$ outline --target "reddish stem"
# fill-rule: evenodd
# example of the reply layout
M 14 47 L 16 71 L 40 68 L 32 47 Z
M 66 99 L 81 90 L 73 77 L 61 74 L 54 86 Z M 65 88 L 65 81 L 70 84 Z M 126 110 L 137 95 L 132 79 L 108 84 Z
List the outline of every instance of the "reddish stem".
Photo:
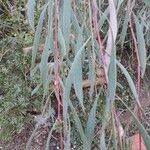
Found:
M 59 74 L 60 70 L 59 55 L 58 39 L 58 25 L 59 9 L 59 4 L 58 0 L 55 0 L 55 11 L 54 26 L 55 24 L 54 33 L 54 46 L 56 51 L 55 52 L 55 60 L 56 64 L 55 71 L 55 82 L 54 80 L 55 93 L 57 100 L 58 104 L 57 109 L 58 114 L 56 115 L 58 115 L 57 118 L 60 124 L 61 122 L 61 101 L 60 96 L 61 92 L 60 87 Z M 63 142 L 62 144 L 63 139 L 62 132 L 60 132 L 60 138 L 61 146 L 61 150 L 63 150 Z
M 101 39 L 100 33 L 98 25 L 97 14 L 97 5 L 96 0 L 93 0 L 92 5 L 92 9 L 93 17 L 92 21 L 93 19 L 93 24 L 94 28 L 93 28 L 95 32 L 97 41 L 98 41 L 99 47 L 99 58 L 102 62 L 102 68 L 103 66 L 106 81 L 108 84 L 107 77 L 105 66 L 104 63 L 105 65 L 104 52 L 104 48 L 103 43 Z

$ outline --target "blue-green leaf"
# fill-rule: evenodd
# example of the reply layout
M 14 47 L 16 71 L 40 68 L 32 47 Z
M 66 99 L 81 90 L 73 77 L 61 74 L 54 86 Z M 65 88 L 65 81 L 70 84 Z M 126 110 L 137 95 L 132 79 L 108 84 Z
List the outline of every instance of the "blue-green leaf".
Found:
M 78 51 L 72 64 L 69 74 L 71 76 L 72 82 L 73 82 L 76 94 L 80 102 L 80 104 L 83 110 L 84 110 L 83 102 L 83 98 L 82 83 L 82 72 L 81 57 L 82 53 L 87 43 L 89 42 L 90 38 L 88 38 L 88 39 Z
M 135 15 L 136 30 L 138 45 L 138 51 L 140 63 L 141 75 L 141 77 L 143 77 L 145 72 L 146 66 L 146 49 L 144 35 L 143 30 L 143 26 L 140 22 L 139 24 L 139 20 Z
M 87 123 L 86 122 L 85 134 L 88 139 L 91 145 L 93 136 L 95 126 L 96 116 L 96 112 L 97 104 L 99 97 L 100 94 L 98 94 L 95 100 L 89 115 Z
M 148 6 L 150 6 L 150 0 L 144 0 L 144 3 Z
M 34 12 L 35 4 L 36 6 L 35 0 L 28 0 L 27 7 L 27 15 L 29 23 L 32 29 L 33 31 L 34 29 Z
M 66 46 L 67 48 L 67 52 L 68 50 L 69 43 L 68 40 L 69 42 L 69 37 L 71 26 L 71 1 L 69 0 L 64 0 L 63 3 L 63 8 L 62 23 L 62 30 L 66 44 L 67 44 Z
M 124 102 L 124 101 L 120 99 L 120 100 L 126 107 L 132 116 L 135 121 L 136 124 L 138 129 L 139 129 L 141 135 L 142 135 L 145 145 L 147 148 L 147 150 L 150 150 L 150 137 L 146 130 L 139 120 L 131 110 Z
M 106 99 L 108 104 L 112 103 L 115 97 L 116 89 L 117 82 L 116 80 L 117 76 L 116 69 L 116 48 L 117 47 L 113 46 L 113 50 L 112 51 L 110 63 L 108 73 L 108 87 Z
M 61 54 L 61 58 L 62 60 L 65 55 L 66 55 L 67 51 L 66 44 L 64 37 L 60 28 L 59 27 L 58 34 L 58 38 L 61 48 L 61 52 L 60 50 Z
M 139 106 L 140 106 L 140 102 L 138 96 L 134 83 L 130 75 L 126 69 L 124 67 L 119 61 L 116 61 L 116 63 L 117 65 L 125 76 L 128 82 L 130 88 L 135 98 L 135 99 Z
M 49 3 L 48 3 L 46 4 L 45 4 L 40 16 L 37 27 L 34 38 L 33 46 L 32 53 L 32 58 L 31 67 L 32 69 L 34 67 L 34 63 L 36 58 L 37 53 L 40 41 L 41 34 L 43 25 L 43 23 L 45 16 L 44 18 L 47 8 L 47 7 Z

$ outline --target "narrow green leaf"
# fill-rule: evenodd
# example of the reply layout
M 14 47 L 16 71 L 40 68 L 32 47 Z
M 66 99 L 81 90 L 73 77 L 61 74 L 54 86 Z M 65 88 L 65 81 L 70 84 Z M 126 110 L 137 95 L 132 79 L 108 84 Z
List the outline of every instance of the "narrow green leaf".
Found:
M 63 7 L 62 22 L 62 30 L 66 44 L 67 44 L 66 46 L 67 48 L 67 52 L 68 50 L 69 43 L 68 40 L 69 42 L 69 37 L 71 26 L 71 1 L 69 0 L 64 0 L 63 3 Z
M 72 65 L 71 70 L 71 74 L 73 82 L 74 88 L 75 88 L 75 92 L 79 100 L 82 107 L 83 108 L 84 108 L 83 103 L 83 96 L 82 81 L 82 64 L 81 59 L 82 51 L 78 54 L 80 55 L 76 55 L 75 58 L 75 59 Z M 77 40 L 76 47 L 76 54 L 79 51 L 82 46 L 82 31 L 78 32 L 80 33 Z
M 144 3 L 148 6 L 150 6 L 150 0 L 144 0 Z
M 109 7 L 107 7 L 104 12 L 100 12 L 100 17 L 101 15 L 99 22 L 101 30 L 105 22 L 109 12 Z
M 146 49 L 144 36 L 143 31 L 143 25 L 139 23 L 139 19 L 135 16 L 133 17 L 135 17 L 136 29 L 137 38 L 138 44 L 138 51 L 140 62 L 141 76 L 142 77 L 143 77 L 145 72 L 146 66 Z
M 81 57 L 82 53 L 87 43 L 89 42 L 90 38 L 88 38 L 88 39 L 78 51 L 73 62 L 68 76 L 71 76 L 72 81 L 74 85 L 75 91 L 78 98 L 81 106 L 84 111 L 83 100 L 83 96 L 82 81 L 82 72 Z
M 121 4 L 125 1 L 123 0 L 119 0 L 117 4 L 117 12 L 119 12 L 119 10 L 121 7 L 120 8 Z M 116 0 L 116 2 L 117 2 L 117 1 Z
M 108 73 L 108 94 L 106 98 L 107 99 L 107 103 L 112 103 L 114 99 L 115 95 L 117 82 L 116 80 L 117 76 L 116 69 L 116 60 L 115 62 L 116 58 L 116 48 L 114 45 L 112 52 L 110 63 Z
M 77 19 L 75 14 L 74 13 L 72 9 L 72 14 L 71 18 L 72 22 L 72 25 L 75 32 L 75 37 L 77 37 L 79 33 L 80 28 L 79 23 Z
M 49 150 L 50 138 L 51 140 L 52 133 L 55 129 L 57 124 L 57 122 L 55 122 L 49 132 L 46 143 L 46 147 L 45 150 Z
M 100 143 L 99 150 L 107 150 L 105 138 L 105 131 L 103 131 L 100 139 Z
M 88 57 L 89 55 L 89 73 L 88 78 L 90 82 L 90 88 L 89 93 L 90 99 L 92 99 L 93 91 L 94 93 L 95 79 L 95 58 L 94 54 L 93 54 L 89 51 L 88 55 L 89 53 Z
M 115 150 L 118 150 L 117 145 L 118 141 L 117 143 L 117 138 L 116 129 L 114 116 L 112 113 L 111 122 L 112 120 L 112 125 L 113 137 L 112 136 L 113 140 L 113 146 Z
M 85 134 L 88 139 L 88 140 L 90 143 L 91 146 L 94 131 L 96 118 L 96 112 L 97 104 L 99 97 L 100 94 L 98 94 L 95 100 L 89 115 L 88 120 L 86 124 L 85 130 Z
M 129 16 L 128 11 L 126 11 L 126 13 L 124 17 L 124 21 L 122 30 L 120 35 L 121 47 L 122 49 L 125 41 L 125 38 L 127 33 L 128 25 L 128 14 Z
M 35 93 L 36 94 L 39 89 L 41 85 L 42 84 L 38 84 L 34 90 L 32 91 L 31 95 L 32 97 Z
M 71 74 L 72 78 L 75 91 L 76 94 L 80 102 L 82 108 L 84 108 L 83 103 L 83 96 L 82 81 L 82 68 L 81 55 L 77 58 L 79 59 L 76 59 L 73 63 Z
M 126 107 L 132 116 L 136 123 L 141 135 L 142 135 L 145 145 L 147 148 L 147 150 L 150 150 L 150 137 L 147 132 L 143 125 L 141 123 L 135 115 L 125 103 L 120 99 L 120 100 Z
M 105 134 L 105 130 L 111 117 L 111 113 L 110 108 L 111 110 L 110 104 L 108 102 L 107 100 L 105 108 L 104 117 L 102 121 L 103 121 L 102 124 L 101 132 L 100 137 L 100 150 L 102 149 L 106 150 L 107 148 L 106 147 Z
M 29 139 L 26 145 L 26 149 L 24 150 L 30 150 L 31 148 L 30 149 L 31 143 L 39 127 L 39 123 L 37 123 L 34 130 L 33 131 L 30 137 L 29 138 Z
M 41 61 L 40 64 L 40 68 L 41 82 L 43 83 L 44 89 L 45 92 L 44 93 L 48 90 L 48 67 L 49 69 L 48 64 L 49 50 L 49 38 L 50 40 L 49 36 L 49 34 L 46 39 L 45 45 L 44 48 L 42 55 Z
M 65 147 L 64 148 L 68 147 L 68 146 L 70 139 L 70 134 L 69 132 L 71 131 L 68 131 L 68 117 L 69 119 L 68 110 L 69 103 L 70 97 L 69 99 L 71 87 L 72 84 L 70 76 L 68 78 L 67 76 L 66 82 L 64 87 L 63 82 L 61 82 L 61 84 L 63 88 L 63 120 L 64 124 L 63 122 L 64 130 L 63 129 L 64 133 L 63 131 L 64 135 L 64 143 Z M 67 150 L 66 148 L 65 150 Z
M 83 28 L 80 28 L 78 32 L 76 45 L 75 49 L 75 53 L 77 53 L 77 51 L 82 47 L 83 39 L 83 35 L 82 37 L 83 32 Z
M 39 18 L 39 20 L 35 34 L 34 39 L 32 53 L 32 57 L 31 68 L 33 68 L 34 67 L 34 63 L 36 58 L 37 53 L 40 41 L 41 34 L 43 25 L 43 23 L 45 16 L 44 18 L 47 8 L 47 7 L 49 3 L 45 4 L 43 9 Z
M 44 93 L 45 95 L 48 91 L 49 80 L 48 79 L 48 74 L 49 70 L 48 59 L 50 51 L 50 47 L 51 47 L 50 45 L 52 29 L 53 29 L 52 26 L 53 18 L 52 14 L 53 16 L 53 6 L 51 2 L 51 5 L 48 5 L 48 30 L 47 28 L 48 32 L 46 38 L 46 39 L 44 47 L 42 54 L 40 65 L 40 71 L 41 81 L 43 85 L 44 89 Z
M 88 141 L 86 136 L 85 135 L 81 122 L 78 116 L 77 112 L 73 106 L 72 102 L 69 100 L 69 105 L 71 109 L 75 122 L 78 129 L 80 135 L 83 142 L 83 150 L 89 150 L 90 148 L 89 141 Z
M 64 56 L 66 55 L 67 51 L 66 45 L 64 37 L 60 28 L 58 30 L 58 40 L 60 44 L 61 48 L 61 58 L 63 61 Z
M 71 102 L 70 99 L 70 94 L 71 86 L 73 82 L 72 77 L 72 71 L 74 68 L 74 62 L 78 60 L 78 58 L 82 57 L 80 56 L 85 47 L 88 42 L 89 42 L 90 38 L 83 44 L 83 45 L 76 55 L 76 56 L 73 63 L 72 64 L 70 71 L 66 80 L 65 84 L 64 86 L 62 81 L 61 84 L 63 88 L 63 112 L 64 128 L 64 135 L 65 141 L 63 142 L 68 143 L 68 140 L 71 139 L 67 136 L 69 135 L 68 132 L 68 123 L 67 121 L 69 116 L 68 113 L 68 107 L 70 104 L 71 103 L 71 107 L 73 112 L 75 111 Z M 76 124 L 78 124 L 79 119 L 77 119 L 77 115 L 75 115 L 74 118 L 76 118 Z M 83 131 L 81 130 L 84 130 L 80 127 L 83 127 L 78 125 L 78 129 L 82 131 L 80 132 L 83 133 Z M 85 143 L 88 141 L 85 140 L 84 137 L 85 136 L 86 139 L 86 136 L 84 135 L 82 135 L 82 137 L 83 141 L 86 141 L 86 142 L 83 143 Z M 82 105 L 83 108 L 83 104 L 82 100 L 80 104 Z M 74 113 L 73 114 L 74 116 Z
M 28 0 L 27 7 L 27 15 L 29 23 L 32 29 L 33 31 L 34 29 L 34 12 L 35 4 L 36 6 L 35 0 Z
M 131 77 L 128 72 L 124 67 L 119 61 L 116 61 L 117 65 L 125 76 L 128 82 L 130 88 L 133 94 L 138 105 L 141 106 L 140 103 L 136 90 L 134 83 Z

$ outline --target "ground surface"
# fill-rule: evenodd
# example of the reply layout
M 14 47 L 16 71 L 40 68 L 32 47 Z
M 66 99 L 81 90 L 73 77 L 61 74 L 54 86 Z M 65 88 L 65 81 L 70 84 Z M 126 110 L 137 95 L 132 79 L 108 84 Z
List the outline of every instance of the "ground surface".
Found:
M 7 142 L 0 141 L 0 149 L 3 150 L 24 150 L 26 146 L 26 144 L 34 128 L 32 124 L 25 124 L 23 129 L 22 130 L 19 134 L 14 134 L 11 139 Z M 31 147 L 32 150 L 44 150 L 45 147 L 45 143 L 48 135 L 48 131 L 49 131 L 48 127 L 40 127 L 38 131 L 33 140 Z M 149 96 L 150 92 L 148 91 L 146 92 L 145 90 L 145 95 L 142 95 L 142 105 L 145 111 L 145 114 L 146 118 L 142 119 L 142 121 L 149 134 L 150 134 L 150 98 Z M 50 150 L 53 150 L 60 149 L 60 147 L 58 144 L 59 138 L 58 134 L 55 134 L 51 140 L 50 145 Z M 129 115 L 128 111 L 124 110 L 124 113 L 121 115 L 119 117 L 122 123 L 125 123 L 129 122 L 130 114 Z M 137 133 L 136 127 L 133 121 L 129 126 L 131 126 L 129 132 L 128 130 L 128 135 L 131 136 L 136 135 Z

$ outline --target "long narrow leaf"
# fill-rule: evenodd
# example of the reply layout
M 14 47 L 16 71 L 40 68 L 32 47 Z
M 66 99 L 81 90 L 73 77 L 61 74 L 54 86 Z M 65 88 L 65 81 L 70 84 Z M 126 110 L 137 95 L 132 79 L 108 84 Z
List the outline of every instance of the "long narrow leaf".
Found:
M 147 150 L 149 150 L 150 148 L 150 137 L 147 132 L 143 125 L 141 123 L 135 115 L 125 103 L 120 99 L 120 100 L 126 107 L 132 116 L 136 123 L 141 135 L 142 135 L 144 142 L 147 148 Z
M 103 131 L 101 136 L 100 141 L 99 150 L 107 150 L 106 146 L 105 135 L 105 131 Z
M 35 0 L 28 0 L 27 7 L 27 15 L 29 23 L 32 29 L 33 31 L 34 29 L 34 9 L 36 4 Z
M 66 46 L 68 50 L 69 43 L 68 40 L 69 42 L 69 37 L 71 26 L 71 1 L 69 0 L 64 0 L 63 3 L 64 1 L 63 8 L 62 23 L 62 29 L 65 41 L 67 45 Z
M 84 111 L 83 101 L 83 97 L 82 84 L 82 77 L 81 58 L 82 52 L 89 41 L 90 39 L 89 37 L 88 39 L 78 51 L 73 62 L 68 76 L 71 76 L 71 78 L 75 88 L 76 94 L 79 100 L 81 106 Z
M 59 27 L 58 34 L 58 40 L 60 44 L 61 48 L 61 58 L 63 61 L 64 56 L 66 55 L 67 51 L 66 45 L 64 37 L 60 28 Z
M 99 98 L 99 95 L 101 94 L 98 94 L 95 100 L 89 115 L 87 123 L 86 122 L 85 134 L 87 137 L 91 145 L 93 136 L 95 126 L 96 114 L 97 103 Z
M 51 140 L 52 132 L 54 131 L 56 127 L 56 122 L 55 122 L 50 130 L 47 138 L 45 150 L 49 150 L 50 138 Z
M 74 107 L 73 106 L 72 102 L 69 100 L 69 104 L 72 111 L 75 122 L 78 129 L 80 135 L 83 142 L 83 150 L 89 150 L 90 148 L 89 142 L 86 137 L 84 131 L 80 120 Z
M 40 64 L 40 69 L 41 81 L 43 84 L 44 89 L 44 93 L 45 95 L 48 91 L 49 80 L 48 79 L 48 73 L 49 69 L 48 62 L 49 53 L 51 36 L 52 31 L 52 27 L 53 17 L 52 18 L 53 12 L 53 6 L 52 4 L 48 6 L 48 32 L 45 43 L 44 48 L 42 54 L 42 56 Z
M 47 7 L 49 3 L 45 4 L 45 5 L 41 13 L 37 27 L 34 38 L 33 46 L 32 53 L 32 57 L 31 68 L 35 67 L 34 66 L 34 63 L 36 58 L 37 52 L 39 46 L 41 34 L 43 25 L 43 23 L 45 16 L 44 18 L 47 8 Z
M 148 6 L 150 6 L 150 0 L 144 0 L 145 4 Z
M 133 94 L 138 105 L 141 106 L 140 103 L 136 90 L 134 83 L 130 75 L 126 69 L 124 67 L 119 61 L 116 61 L 116 63 L 117 65 L 125 76 L 128 82 L 130 88 Z
M 111 59 L 108 72 L 108 82 L 109 80 L 108 85 L 108 94 L 106 98 L 107 99 L 107 103 L 110 103 L 111 101 L 111 104 L 114 99 L 116 90 L 117 81 L 116 80 L 117 77 L 115 76 L 117 76 L 116 73 L 116 60 L 115 62 L 116 58 L 116 50 L 115 46 L 114 46 L 111 57 Z
M 139 20 L 135 15 L 136 30 L 138 45 L 138 49 L 140 62 L 141 76 L 143 77 L 145 72 L 146 66 L 146 49 L 144 36 L 142 23 L 141 25 L 139 22 Z
M 108 3 L 109 1 L 109 7 L 110 21 L 110 25 L 108 35 L 106 50 L 105 60 L 106 66 L 106 73 L 108 73 L 108 70 L 110 62 L 110 58 L 109 55 L 110 57 L 113 49 L 113 46 L 115 43 L 117 35 L 117 29 L 118 31 L 117 24 L 117 17 L 115 4 L 113 0 L 109 0 Z
M 126 11 L 126 13 L 124 17 L 124 21 L 122 30 L 120 36 L 121 47 L 122 49 L 125 41 L 125 38 L 127 33 L 128 23 L 128 14 L 129 16 L 128 11 Z

